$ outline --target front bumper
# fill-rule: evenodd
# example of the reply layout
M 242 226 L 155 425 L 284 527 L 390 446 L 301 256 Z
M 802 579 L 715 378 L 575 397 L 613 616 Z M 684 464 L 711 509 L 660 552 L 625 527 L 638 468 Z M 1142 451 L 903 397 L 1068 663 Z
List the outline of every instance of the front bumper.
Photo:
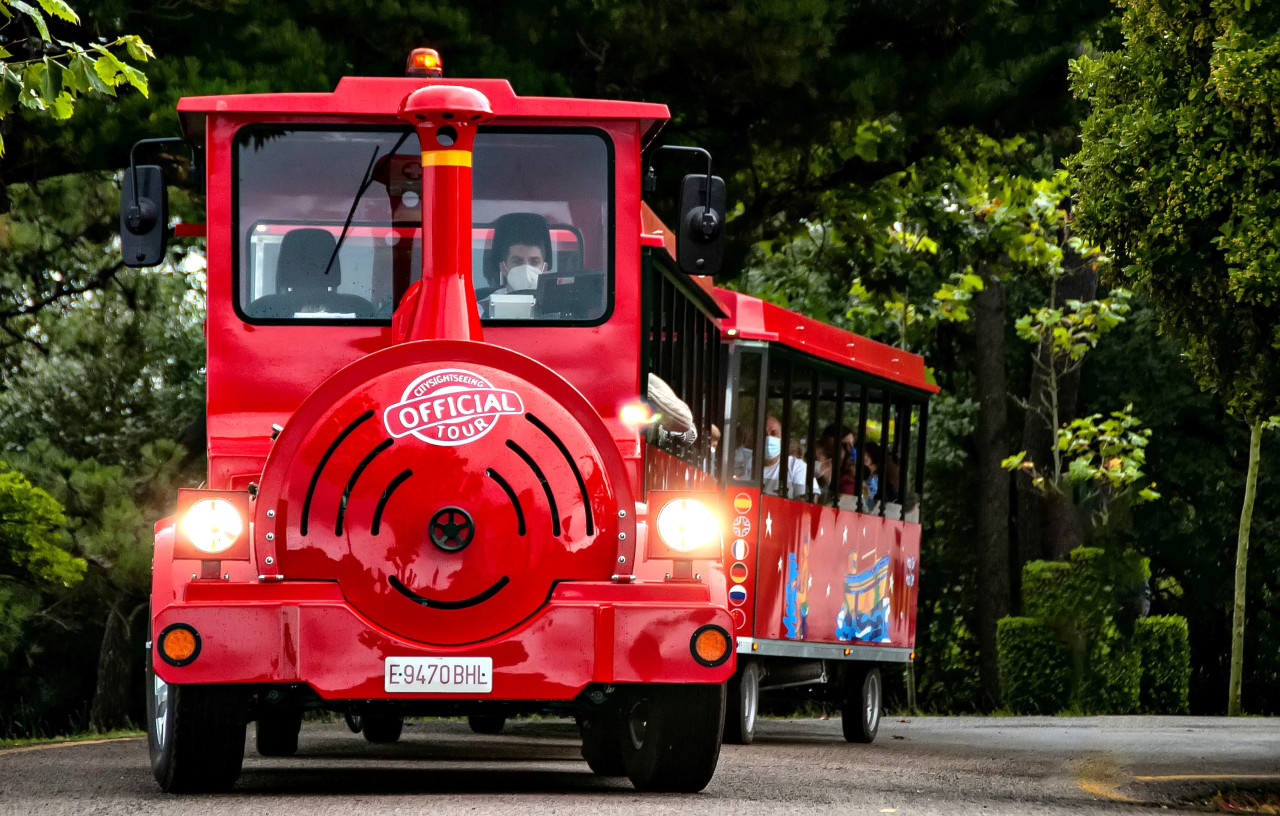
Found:
M 181 622 L 199 632 L 200 653 L 190 664 L 175 667 L 154 655 L 155 672 L 166 682 L 180 684 L 231 683 L 306 683 L 323 699 L 401 699 L 573 700 L 589 683 L 722 683 L 733 674 L 733 655 L 718 667 L 702 666 L 691 654 L 690 641 L 697 628 L 712 623 L 731 633 L 734 627 L 727 610 L 713 605 L 708 587 L 699 583 L 656 582 L 650 583 L 575 582 L 558 584 L 545 607 L 515 628 L 487 641 L 461 647 L 439 647 L 406 640 L 376 626 L 347 604 L 336 582 L 304 581 L 252 584 L 197 580 L 187 585 L 180 601 L 159 609 L 152 621 L 154 633 Z M 493 691 L 484 694 L 388 693 L 384 688 L 384 662 L 387 657 L 442 657 L 492 657 Z

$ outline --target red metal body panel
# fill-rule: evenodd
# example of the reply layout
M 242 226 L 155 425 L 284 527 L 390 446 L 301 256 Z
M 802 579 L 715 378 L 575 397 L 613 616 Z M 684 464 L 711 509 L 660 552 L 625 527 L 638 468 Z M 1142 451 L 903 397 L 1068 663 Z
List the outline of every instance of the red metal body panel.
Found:
M 335 581 L 246 582 L 238 572 L 231 581 L 184 580 L 200 563 L 192 560 L 172 561 L 172 526 L 160 529 L 156 542 L 157 563 L 171 563 L 171 570 L 156 572 L 152 599 L 156 631 L 177 621 L 193 625 L 202 635 L 201 659 L 180 668 L 155 660 L 156 673 L 169 683 L 307 683 L 324 699 L 448 699 L 450 694 L 395 695 L 383 689 L 383 660 L 390 656 L 482 656 L 494 659 L 494 691 L 484 699 L 533 700 L 571 700 L 591 682 L 723 682 L 733 672 L 733 661 L 712 669 L 693 661 L 686 637 L 661 637 L 669 633 L 690 633 L 705 623 L 731 625 L 722 604 L 713 603 L 714 586 L 691 582 L 631 585 L 602 582 L 576 582 L 557 585 L 547 606 L 536 616 L 502 637 L 481 644 L 450 648 L 432 647 L 396 636 L 353 611 Z
M 756 522 L 759 538 L 754 558 L 749 558 L 748 586 L 754 590 L 754 638 L 855 645 L 914 646 L 921 525 L 764 495 L 758 503 Z
M 504 80 L 386 79 L 344 79 L 333 94 L 274 94 L 183 99 L 178 107 L 188 134 L 205 142 L 208 200 L 208 416 L 210 489 L 257 490 L 251 521 L 251 561 L 220 561 L 217 580 L 201 561 L 173 558 L 173 520 L 157 525 L 152 604 L 154 630 L 179 622 L 193 626 L 202 638 L 199 658 L 178 668 L 156 659 L 156 673 L 169 683 L 306 683 L 325 699 L 428 699 L 450 695 L 387 693 L 382 665 L 387 657 L 478 656 L 493 658 L 493 691 L 483 699 L 572 700 L 588 683 L 723 682 L 734 672 L 734 660 L 709 668 L 692 659 L 689 639 L 697 627 L 712 623 L 732 631 L 720 564 L 695 561 L 701 581 L 665 581 L 662 562 L 643 563 L 647 520 L 635 500 L 643 450 L 617 413 L 640 396 L 640 150 L 668 118 L 666 106 L 624 102 L 517 97 Z M 488 98 L 496 125 L 597 129 L 609 140 L 614 158 L 611 247 L 614 286 L 611 315 L 599 326 L 492 327 L 480 335 L 468 276 L 474 229 L 461 204 L 470 202 L 469 175 L 457 160 L 424 161 L 423 233 L 449 238 L 424 242 L 425 286 L 437 291 L 401 302 L 435 305 L 397 313 L 392 325 L 253 325 L 237 314 L 234 269 L 235 137 L 247 125 L 398 125 L 397 112 L 413 91 L 438 86 L 452 99 L 478 91 Z M 452 507 L 476 519 L 475 538 L 458 551 L 442 551 L 429 520 Z M 443 391 L 432 389 L 435 375 L 454 377 Z M 427 437 L 456 429 L 464 438 Z
M 922 357 L 811 319 L 749 295 L 718 288 L 714 291 L 729 315 L 721 327 L 733 337 L 773 341 L 836 363 L 853 368 L 931 393 L 938 393 L 938 387 L 926 380 L 924 361 Z
M 211 113 L 208 122 L 208 308 L 206 318 L 208 353 L 207 399 L 210 488 L 242 488 L 260 472 L 270 445 L 271 424 L 283 424 L 311 390 L 347 364 L 392 344 L 391 326 L 325 325 L 252 325 L 235 313 L 232 271 L 233 260 L 232 211 L 233 194 L 232 147 L 235 130 L 265 117 Z M 634 434 L 617 419 L 621 407 L 640 399 L 640 349 L 635 330 L 640 321 L 640 149 L 643 134 L 640 122 L 609 120 L 586 122 L 558 118 L 537 122 L 551 127 L 590 126 L 602 128 L 615 147 L 614 307 L 609 321 L 593 327 L 492 327 L 485 330 L 485 341 L 517 350 L 554 369 L 587 397 L 629 458 L 635 458 Z M 271 121 L 296 124 L 316 123 L 316 115 L 272 117 Z M 377 123 L 397 124 L 394 105 Z M 600 376 L 600 360 L 609 359 L 610 376 Z M 582 100 L 560 100 L 572 109 Z M 325 95 L 280 95 L 288 97 L 312 97 Z M 512 124 L 497 118 L 495 125 Z

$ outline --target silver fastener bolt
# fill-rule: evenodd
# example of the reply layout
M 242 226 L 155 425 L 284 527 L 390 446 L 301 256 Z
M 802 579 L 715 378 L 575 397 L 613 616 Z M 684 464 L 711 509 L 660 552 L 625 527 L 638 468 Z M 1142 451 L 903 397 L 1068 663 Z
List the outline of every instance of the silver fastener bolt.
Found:
M 272 556 L 268 556 L 264 559 L 264 563 L 267 565 L 271 565 L 274 563 L 274 559 Z
M 620 509 L 618 512 L 618 517 L 621 518 L 626 518 L 628 512 L 624 509 Z
M 266 512 L 266 516 L 269 518 L 274 518 L 275 516 L 275 512 L 273 509 Z
M 270 532 L 268 532 L 265 537 L 267 541 L 274 541 L 274 534 Z
M 224 577 L 224 580 L 229 580 L 230 576 L 229 573 L 225 573 L 223 577 Z
M 619 564 L 625 563 L 627 557 L 619 555 L 617 560 Z
M 625 541 L 627 537 L 626 533 L 624 532 L 620 532 L 617 537 L 619 541 Z
M 197 576 L 194 572 L 191 576 L 192 581 L 197 579 Z

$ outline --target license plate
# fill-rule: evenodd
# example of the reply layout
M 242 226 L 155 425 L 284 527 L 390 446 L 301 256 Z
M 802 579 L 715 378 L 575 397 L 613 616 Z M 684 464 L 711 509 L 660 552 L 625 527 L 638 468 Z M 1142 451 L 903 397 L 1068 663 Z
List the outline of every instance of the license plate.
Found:
M 492 689 L 492 657 L 387 657 L 384 664 L 384 690 L 388 692 L 451 693 L 490 693 Z

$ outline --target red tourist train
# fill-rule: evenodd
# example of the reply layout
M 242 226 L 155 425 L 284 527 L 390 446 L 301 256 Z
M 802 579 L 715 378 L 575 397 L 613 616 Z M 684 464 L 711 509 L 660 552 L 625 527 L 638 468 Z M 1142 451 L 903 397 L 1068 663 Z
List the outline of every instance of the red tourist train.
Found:
M 148 660 L 149 740 L 154 777 L 166 791 L 226 789 L 239 777 L 248 721 L 263 756 L 294 754 L 304 711 L 337 710 L 372 743 L 398 740 L 405 716 L 467 716 L 474 730 L 496 733 L 513 714 L 549 710 L 573 714 L 581 728 L 584 756 L 595 773 L 627 776 L 640 790 L 702 790 L 714 773 L 723 736 L 749 742 L 761 688 L 847 689 L 875 663 L 906 659 L 913 641 L 919 476 L 909 492 L 905 460 L 923 438 L 925 385 L 920 359 L 714 287 L 725 208 L 724 184 L 708 173 L 686 176 L 674 235 L 641 202 L 643 170 L 669 112 L 662 104 L 521 97 L 503 80 L 440 79 L 436 55 L 420 49 L 406 78 L 344 78 L 332 93 L 231 95 L 182 99 L 177 108 L 196 181 L 206 189 L 206 224 L 178 226 L 177 234 L 207 238 L 207 482 L 179 493 L 175 514 L 156 523 Z M 121 228 L 125 263 L 147 267 L 164 261 L 169 220 L 162 168 L 132 162 L 123 182 Z M 899 463 L 895 497 L 854 476 L 868 504 L 854 508 L 820 474 L 869 460 L 875 438 L 884 441 L 884 464 Z M 814 479 L 804 497 L 769 484 L 771 437 L 794 446 Z M 857 446 L 826 464 L 816 426 L 858 405 Z M 831 571 L 845 605 L 787 590 Z M 873 698 L 859 685 L 859 705 L 879 711 L 878 682 Z

